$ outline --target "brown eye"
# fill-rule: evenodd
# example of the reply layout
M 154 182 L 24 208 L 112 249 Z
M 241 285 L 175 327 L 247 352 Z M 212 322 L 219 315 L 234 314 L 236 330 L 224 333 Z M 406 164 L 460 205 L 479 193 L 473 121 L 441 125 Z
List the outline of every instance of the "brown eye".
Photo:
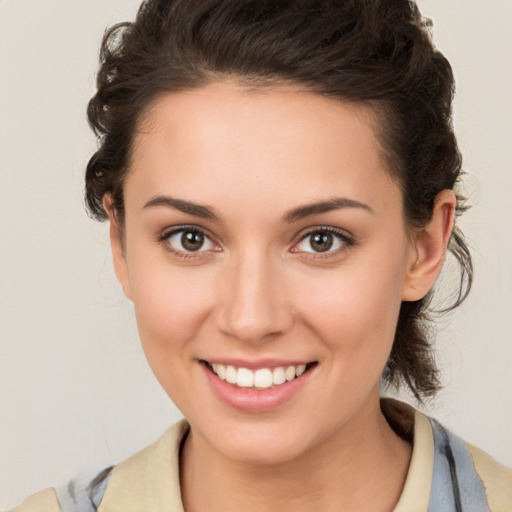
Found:
M 329 233 L 317 233 L 310 237 L 310 245 L 313 250 L 317 252 L 325 252 L 331 249 L 333 245 L 333 235 Z
M 197 251 L 202 248 L 205 239 L 204 234 L 198 232 L 188 231 L 184 231 L 181 237 L 181 244 L 184 249 L 188 251 Z
M 183 253 L 201 252 L 210 251 L 215 251 L 217 247 L 212 240 L 199 229 L 189 228 L 181 228 L 163 236 L 161 240 L 166 242 L 165 243 L 176 252 Z
M 299 252 L 316 254 L 327 253 L 337 254 L 341 250 L 350 246 L 353 244 L 352 239 L 347 236 L 343 231 L 334 230 L 334 228 L 325 228 L 312 231 L 302 237 L 300 241 L 293 247 L 292 252 Z

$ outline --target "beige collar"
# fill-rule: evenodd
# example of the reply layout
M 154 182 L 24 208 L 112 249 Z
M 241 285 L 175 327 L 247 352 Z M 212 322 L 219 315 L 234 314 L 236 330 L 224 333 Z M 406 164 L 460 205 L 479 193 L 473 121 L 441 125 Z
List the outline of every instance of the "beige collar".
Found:
M 179 479 L 179 454 L 181 444 L 189 430 L 189 425 L 184 419 L 167 430 L 159 440 L 115 467 L 98 512 L 176 512 L 184 512 L 181 497 Z M 394 512 L 427 512 L 430 496 L 434 450 L 431 426 L 427 417 L 403 403 L 385 398 L 382 402 L 382 409 L 391 426 L 404 437 L 413 437 L 414 441 L 412 457 L 404 489 Z
M 391 399 L 382 399 L 381 407 L 389 423 L 395 431 L 413 442 L 413 450 L 410 464 L 402 494 L 393 512 L 427 512 L 429 506 L 434 458 L 434 444 L 432 428 L 429 419 L 424 415 L 407 404 Z

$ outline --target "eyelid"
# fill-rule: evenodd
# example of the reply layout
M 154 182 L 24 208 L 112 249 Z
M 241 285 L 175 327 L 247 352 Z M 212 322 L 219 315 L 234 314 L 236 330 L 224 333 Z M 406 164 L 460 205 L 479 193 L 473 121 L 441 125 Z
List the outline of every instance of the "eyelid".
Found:
M 356 241 L 353 235 L 347 230 L 331 226 L 325 226 L 321 225 L 307 228 L 295 236 L 290 252 L 295 253 L 301 253 L 303 257 L 318 258 L 326 258 L 335 256 L 355 245 Z M 222 248 L 213 235 L 205 228 L 195 225 L 186 224 L 166 228 L 159 234 L 155 238 L 158 243 L 162 244 L 165 250 L 182 258 L 199 258 L 209 256 L 204 253 L 221 252 Z M 172 236 L 176 234 L 187 230 L 201 234 L 217 247 L 213 250 L 183 251 L 175 248 L 166 242 Z M 339 238 L 343 246 L 333 251 L 329 250 L 324 252 L 306 251 L 300 251 L 296 249 L 297 245 L 309 236 L 320 232 L 329 233 Z
M 330 226 L 316 226 L 310 228 L 295 237 L 295 241 L 290 251 L 295 253 L 299 253 L 306 257 L 317 258 L 325 258 L 335 256 L 351 247 L 355 245 L 356 242 L 354 236 L 349 232 L 343 229 Z M 296 249 L 297 245 L 308 237 L 318 233 L 328 233 L 332 234 L 340 239 L 344 247 L 331 251 L 331 250 L 323 252 L 307 251 L 300 251 Z
M 206 257 L 205 253 L 220 252 L 221 250 L 220 246 L 213 236 L 209 232 L 208 230 L 202 227 L 194 225 L 179 225 L 166 228 L 156 237 L 156 241 L 162 244 L 165 250 L 182 258 L 197 258 Z M 170 243 L 166 243 L 172 236 L 182 232 L 186 232 L 187 231 L 201 234 L 215 246 L 214 250 L 185 251 L 172 247 Z

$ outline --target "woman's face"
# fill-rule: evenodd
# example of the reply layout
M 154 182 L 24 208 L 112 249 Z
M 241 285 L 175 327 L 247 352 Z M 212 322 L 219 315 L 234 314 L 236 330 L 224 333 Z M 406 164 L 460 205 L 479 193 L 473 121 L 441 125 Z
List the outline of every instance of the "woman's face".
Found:
M 195 435 L 222 454 L 239 461 L 280 462 L 293 459 L 336 436 L 359 433 L 379 414 L 379 380 L 391 350 L 400 304 L 410 283 L 408 271 L 417 254 L 405 231 L 400 190 L 386 172 L 369 113 L 362 107 L 344 104 L 305 92 L 279 87 L 254 92 L 224 81 L 196 90 L 165 95 L 153 103 L 136 138 L 132 164 L 125 186 L 125 252 L 122 256 L 114 234 L 117 272 L 128 297 L 133 301 L 142 343 L 151 368 L 162 386 L 190 422 Z

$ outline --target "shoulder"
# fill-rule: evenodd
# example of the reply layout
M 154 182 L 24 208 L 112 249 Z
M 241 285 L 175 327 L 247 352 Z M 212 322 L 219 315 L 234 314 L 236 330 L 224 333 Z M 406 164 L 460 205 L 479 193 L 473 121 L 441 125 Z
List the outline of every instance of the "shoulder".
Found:
M 79 478 L 71 480 L 64 486 L 60 488 L 50 488 L 40 491 L 26 499 L 22 504 L 11 512 L 96 512 L 101 501 L 109 481 L 112 467 L 104 469 L 93 478 Z
M 113 467 L 104 469 L 93 478 L 80 478 L 72 480 L 62 487 L 45 489 L 31 496 L 11 512 L 95 512 L 99 509 L 118 510 L 125 512 L 138 512 L 146 509 L 144 505 L 157 499 L 162 502 L 170 499 L 174 503 L 181 504 L 179 486 L 179 472 L 178 463 L 181 444 L 189 429 L 188 423 L 183 419 L 171 427 L 155 442 Z M 160 488 L 166 488 L 165 497 L 160 495 Z
M 394 512 L 408 512 L 412 510 L 421 510 L 425 512 L 455 512 L 461 510 L 468 512 L 512 512 L 512 470 L 500 464 L 483 451 L 467 443 L 436 420 L 418 411 L 406 404 L 390 399 L 383 399 L 381 405 L 384 415 L 396 433 L 413 444 L 413 452 L 407 477 L 400 501 Z
M 57 498 L 56 491 L 53 487 L 39 492 L 27 498 L 19 507 L 15 508 L 12 512 L 62 512 Z
M 485 487 L 489 503 L 491 510 L 502 511 L 512 511 L 512 469 L 506 467 L 496 461 L 486 453 L 480 449 L 468 443 L 466 443 L 472 457 L 476 470 L 480 477 Z
M 455 496 L 455 501 L 466 505 L 465 510 L 472 510 L 471 506 L 478 502 L 482 505 L 478 510 L 494 512 L 512 512 L 512 469 L 503 466 L 482 450 L 464 441 L 458 436 L 443 426 L 436 420 L 430 419 L 434 441 L 433 493 L 431 499 L 443 502 L 450 495 Z M 451 491 L 444 496 L 447 486 L 442 484 L 448 480 L 451 482 Z
M 167 430 L 159 440 L 116 466 L 113 470 L 102 503 L 106 510 L 123 510 L 123 512 L 139 512 L 143 510 L 171 510 L 182 511 L 181 497 L 179 479 L 179 455 L 182 444 L 188 433 L 190 427 L 186 420 L 182 420 Z

